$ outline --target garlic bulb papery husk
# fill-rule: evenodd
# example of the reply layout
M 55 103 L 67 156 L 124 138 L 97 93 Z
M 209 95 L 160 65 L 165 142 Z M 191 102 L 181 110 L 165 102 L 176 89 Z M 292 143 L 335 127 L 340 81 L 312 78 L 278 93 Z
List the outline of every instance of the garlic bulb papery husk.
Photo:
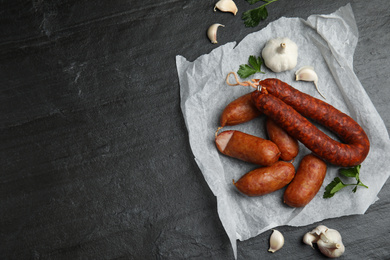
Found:
M 213 24 L 208 28 L 207 35 L 211 42 L 211 43 L 215 44 L 219 43 L 217 41 L 217 31 L 218 27 L 222 26 L 223 27 L 225 26 L 223 25 L 218 23 L 214 23 L 216 24 Z
M 234 14 L 235 16 L 238 11 L 238 9 L 234 1 L 232 0 L 219 0 L 216 4 L 214 8 L 214 13 L 216 10 L 217 9 L 223 12 L 230 12 Z
M 304 66 L 297 70 L 295 74 L 296 76 L 296 80 L 299 81 L 306 81 L 313 82 L 319 94 L 325 99 L 326 99 L 325 97 L 320 91 L 318 87 L 318 77 L 313 67 L 308 66 Z
M 284 236 L 277 230 L 273 230 L 273 232 L 270 238 L 270 247 L 268 251 L 273 253 L 277 251 L 283 247 L 284 243 Z

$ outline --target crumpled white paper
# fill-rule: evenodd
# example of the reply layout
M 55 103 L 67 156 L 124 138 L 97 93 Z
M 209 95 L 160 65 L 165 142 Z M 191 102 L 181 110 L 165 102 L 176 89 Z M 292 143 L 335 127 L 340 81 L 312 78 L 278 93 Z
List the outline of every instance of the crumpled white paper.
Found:
M 353 70 L 353 57 L 358 38 L 358 31 L 351 6 L 349 4 L 329 15 L 312 15 L 306 21 L 299 18 L 282 18 L 269 24 L 266 28 L 247 36 L 236 46 L 235 42 L 228 43 L 215 49 L 211 53 L 201 56 L 191 63 L 180 55 L 176 56 L 176 61 L 180 84 L 181 106 L 188 132 L 190 144 L 197 163 L 213 193 L 217 196 L 218 213 L 221 221 L 230 239 L 235 257 L 237 257 L 236 240 L 246 240 L 270 229 L 281 225 L 302 226 L 326 219 L 355 214 L 364 214 L 368 207 L 378 199 L 377 195 L 389 176 L 390 162 L 387 157 L 390 153 L 390 139 L 384 124 Z M 355 119 L 365 130 L 371 142 L 370 154 L 362 164 L 360 175 L 362 182 L 370 188 L 358 187 L 357 193 L 352 193 L 352 188 L 348 187 L 341 190 L 333 198 L 327 199 L 322 198 L 326 186 L 337 176 L 339 167 L 329 165 L 326 178 L 317 196 L 305 208 L 292 208 L 283 204 L 282 199 L 284 189 L 259 197 L 248 197 L 237 192 L 231 179 L 238 180 L 241 176 L 259 166 L 237 160 L 220 154 L 215 147 L 214 135 L 219 125 L 220 115 L 227 104 L 238 97 L 254 90 L 240 86 L 228 86 L 224 81 L 229 72 L 238 70 L 240 64 L 246 64 L 250 55 L 260 56 L 262 48 L 269 39 L 277 37 L 288 37 L 296 43 L 299 49 L 298 64 L 294 70 L 275 74 L 270 70 L 262 66 L 266 74 L 256 74 L 252 78 L 268 78 L 275 77 L 310 95 L 322 99 L 311 82 L 295 81 L 295 71 L 302 66 L 308 65 L 314 67 L 319 77 L 318 85 L 327 102 Z M 222 130 L 234 129 L 265 138 L 264 117 L 260 117 L 249 122 L 232 127 L 226 127 Z M 300 143 L 300 153 L 293 165 L 297 168 L 302 157 L 311 152 Z M 354 183 L 355 179 L 340 177 L 347 183 Z M 321 129 L 335 139 L 334 134 L 322 128 Z

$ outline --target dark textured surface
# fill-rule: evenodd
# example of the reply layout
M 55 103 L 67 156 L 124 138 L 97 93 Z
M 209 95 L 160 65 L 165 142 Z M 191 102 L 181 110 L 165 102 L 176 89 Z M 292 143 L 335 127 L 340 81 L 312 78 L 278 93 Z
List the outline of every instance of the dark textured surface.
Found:
M 213 12 L 214 1 L 132 1 L 72 1 L 46 0 L 18 1 L 0 1 L 0 139 L 1 147 L 0 200 L 0 255 L 2 259 L 233 259 L 233 252 L 228 238 L 218 218 L 216 201 L 193 158 L 179 104 L 179 85 L 174 56 L 180 54 L 191 61 L 217 47 L 210 43 L 206 36 L 207 27 L 216 21 L 226 25 L 218 34 L 219 44 L 242 40 L 247 34 L 258 30 L 282 16 L 307 18 L 310 14 L 328 14 L 350 2 L 354 12 L 360 35 L 354 58 L 354 70 L 389 130 L 390 81 L 388 75 L 390 64 L 390 1 L 380 0 L 332 1 L 328 0 L 296 1 L 280 0 L 268 6 L 269 17 L 256 28 L 245 28 L 240 18 L 242 12 L 251 8 L 244 0 L 236 0 L 239 11 L 236 17 L 229 13 Z M 388 259 L 390 255 L 389 239 L 390 235 L 390 184 L 388 180 L 378 196 L 380 200 L 371 206 L 365 214 L 326 220 L 321 223 L 339 230 L 342 234 L 347 249 L 343 259 Z M 319 223 L 304 227 L 278 227 L 287 240 L 283 250 L 273 254 L 267 252 L 270 231 L 238 244 L 238 259 L 323 259 L 322 254 L 301 243 L 302 235 Z

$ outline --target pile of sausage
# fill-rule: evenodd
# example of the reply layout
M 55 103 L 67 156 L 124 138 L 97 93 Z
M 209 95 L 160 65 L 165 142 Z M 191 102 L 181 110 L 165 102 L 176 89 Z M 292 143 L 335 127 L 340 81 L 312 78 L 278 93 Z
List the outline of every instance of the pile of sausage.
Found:
M 249 196 L 258 196 L 267 194 L 280 189 L 288 185 L 284 193 L 283 199 L 286 204 L 293 207 L 302 207 L 308 204 L 318 192 L 326 175 L 327 163 L 344 167 L 351 167 L 361 164 L 368 154 L 370 146 L 369 139 L 360 125 L 349 116 L 323 101 L 304 93 L 277 79 L 273 78 L 256 82 L 261 88 L 238 98 L 227 105 L 222 114 L 220 122 L 221 127 L 235 125 L 249 121 L 263 114 L 266 118 L 266 128 L 269 140 L 258 137 L 234 130 L 225 131 L 217 134 L 215 140 L 218 150 L 225 155 L 263 166 L 245 174 L 237 182 L 233 182 L 239 191 Z M 298 141 L 313 152 L 304 156 L 296 170 L 291 162 L 299 153 Z M 309 119 L 314 121 L 326 127 L 337 135 L 343 143 L 336 141 L 317 128 Z

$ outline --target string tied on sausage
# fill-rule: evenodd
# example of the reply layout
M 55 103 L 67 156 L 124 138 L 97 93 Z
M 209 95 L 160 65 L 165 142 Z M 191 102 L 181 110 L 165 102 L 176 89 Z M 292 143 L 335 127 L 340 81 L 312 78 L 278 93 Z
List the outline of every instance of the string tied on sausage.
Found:
M 235 72 L 229 72 L 226 78 L 226 83 L 230 86 L 238 86 L 236 85 L 247 86 L 245 87 L 249 86 L 254 88 L 258 90 L 259 91 L 261 90 L 261 86 L 258 82 L 258 80 L 252 79 L 251 81 L 249 80 L 240 82 L 237 75 Z M 230 83 L 229 80 L 230 75 L 233 75 L 235 78 L 236 83 Z

